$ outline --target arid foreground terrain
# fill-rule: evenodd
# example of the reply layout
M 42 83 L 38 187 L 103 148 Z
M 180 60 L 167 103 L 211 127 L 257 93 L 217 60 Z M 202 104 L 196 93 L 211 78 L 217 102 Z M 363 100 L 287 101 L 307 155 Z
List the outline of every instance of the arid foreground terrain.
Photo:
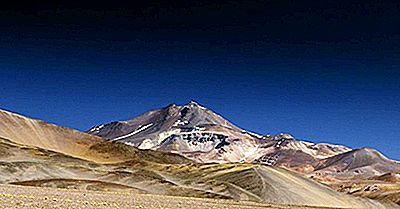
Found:
M 89 191 L 84 191 L 65 189 L 45 188 L 7 185 L 0 185 L 0 208 L 75 208 L 120 208 L 167 209 L 181 208 L 200 209 L 215 209 L 219 208 L 242 209 L 254 209 L 269 208 L 282 209 L 286 208 L 301 209 L 317 209 L 321 208 L 330 209 L 326 207 L 301 206 L 289 205 L 265 204 L 255 202 L 226 200 L 203 198 L 176 197 L 172 196 L 166 196 L 146 194 L 141 194 L 126 192 L 111 192 Z

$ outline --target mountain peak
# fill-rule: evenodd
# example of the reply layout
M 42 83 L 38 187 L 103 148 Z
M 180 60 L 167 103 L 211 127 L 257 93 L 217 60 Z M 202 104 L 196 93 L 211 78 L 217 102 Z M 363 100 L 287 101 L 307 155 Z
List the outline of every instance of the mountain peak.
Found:
M 286 139 L 284 140 L 289 139 L 295 139 L 291 134 L 287 133 L 281 133 L 279 134 L 274 136 L 273 139 L 275 140 L 279 140 Z
M 192 105 L 199 105 L 196 101 L 192 100 L 187 104 Z
M 175 103 L 170 103 L 172 104 L 169 104 L 164 108 L 175 107 L 178 105 Z
M 212 127 L 214 129 L 229 129 L 238 131 L 239 129 L 221 116 L 204 107 L 197 102 L 193 100 L 184 105 L 171 104 L 163 108 L 150 111 L 123 123 L 119 122 L 115 124 L 105 124 L 97 126 L 88 131 L 89 133 L 109 139 L 116 140 L 121 140 L 130 142 L 134 141 L 140 144 L 146 139 L 151 140 L 155 143 L 158 144 L 168 136 L 182 132 L 188 132 Z
M 183 106 L 184 107 L 194 107 L 202 109 L 208 109 L 206 108 L 205 107 L 201 105 L 197 102 L 193 100 L 190 101 L 190 102 Z
M 201 105 L 197 102 L 193 100 L 191 100 L 191 101 L 185 104 L 179 105 L 175 103 L 172 103 L 161 109 L 180 109 L 191 108 L 207 110 L 207 108 Z

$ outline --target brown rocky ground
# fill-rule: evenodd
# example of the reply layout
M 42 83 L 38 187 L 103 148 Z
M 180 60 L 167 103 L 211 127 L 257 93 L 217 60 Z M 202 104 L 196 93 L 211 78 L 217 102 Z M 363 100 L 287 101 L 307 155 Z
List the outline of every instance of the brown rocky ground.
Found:
M 285 208 L 302 209 L 323 209 L 319 207 L 298 206 L 288 205 L 284 206 L 243 201 L 224 200 L 201 198 L 178 197 L 144 194 L 140 194 L 128 192 L 110 192 L 88 191 L 65 189 L 45 188 L 21 186 L 7 185 L 0 185 L 0 208 L 13 208 L 17 209 L 22 208 L 80 208 L 84 209 L 93 208 L 114 208 L 147 209 L 170 209 L 179 208 L 202 209 L 217 209 L 222 208 L 239 209 L 253 209 L 270 208 L 281 209 Z

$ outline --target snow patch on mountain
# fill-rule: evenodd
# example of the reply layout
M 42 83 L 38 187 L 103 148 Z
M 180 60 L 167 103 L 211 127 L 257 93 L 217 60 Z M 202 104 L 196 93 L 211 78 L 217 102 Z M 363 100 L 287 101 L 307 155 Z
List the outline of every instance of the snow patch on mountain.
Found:
M 181 129 L 173 129 L 171 130 L 159 133 L 157 137 L 157 143 L 158 145 L 161 144 L 162 141 L 167 138 L 174 134 L 179 134 L 181 131 Z
M 260 139 L 265 137 L 263 137 L 263 136 L 253 132 L 247 131 L 243 129 L 240 131 L 245 134 L 247 134 L 251 136 L 253 136 Z
M 288 139 L 293 139 L 295 138 L 291 135 L 287 133 L 280 133 L 279 135 L 275 135 L 273 138 L 273 140 L 277 140 Z
M 146 139 L 137 147 L 140 149 L 151 149 L 155 147 L 156 146 L 151 139 Z
M 91 129 L 90 128 L 90 132 L 91 132 L 95 133 L 100 131 L 100 128 L 101 130 L 104 126 L 104 124 L 97 126 Z
M 196 102 L 195 101 L 191 101 L 186 105 L 183 107 L 198 107 L 198 108 L 203 110 L 207 110 L 208 109 L 202 106 Z
M 181 121 L 179 118 L 173 125 L 173 127 L 177 127 L 182 126 L 189 124 L 189 122 L 187 121 Z
M 123 139 L 134 135 L 148 128 L 154 124 L 151 123 L 143 126 L 142 126 L 136 130 L 126 135 L 121 136 L 113 139 L 113 141 L 115 141 Z

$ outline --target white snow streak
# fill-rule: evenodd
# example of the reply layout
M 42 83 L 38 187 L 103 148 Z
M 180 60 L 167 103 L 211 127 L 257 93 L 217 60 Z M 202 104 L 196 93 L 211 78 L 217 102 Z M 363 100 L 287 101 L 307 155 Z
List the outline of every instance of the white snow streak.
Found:
M 100 126 L 95 127 L 90 130 L 90 132 L 95 132 L 96 131 L 97 132 L 104 127 L 104 125 L 100 125 Z
M 130 133 L 126 135 L 121 136 L 113 139 L 113 141 L 114 141 L 126 138 L 134 135 L 148 128 L 154 124 L 152 123 L 145 125 Z

